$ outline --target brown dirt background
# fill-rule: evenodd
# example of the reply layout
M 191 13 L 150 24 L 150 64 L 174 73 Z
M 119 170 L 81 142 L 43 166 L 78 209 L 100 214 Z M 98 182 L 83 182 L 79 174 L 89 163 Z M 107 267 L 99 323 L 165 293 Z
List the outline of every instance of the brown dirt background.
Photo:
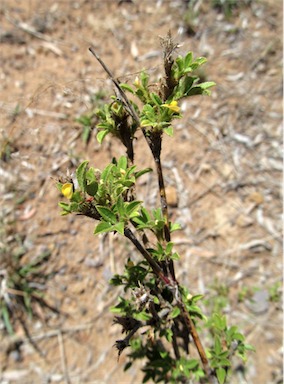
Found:
M 6 335 L 2 326 L 0 346 L 0 383 L 140 383 L 141 377 L 137 366 L 123 374 L 124 355 L 117 364 L 116 352 L 112 346 L 120 336 L 120 329 L 112 325 L 112 315 L 107 308 L 115 303 L 119 291 L 107 285 L 109 278 L 117 271 L 122 271 L 124 259 L 135 251 L 118 237 L 93 238 L 94 223 L 84 217 L 60 217 L 57 204 L 61 199 L 52 179 L 75 169 L 81 160 L 86 159 L 100 169 L 113 157 L 123 155 L 123 148 L 107 139 L 101 147 L 96 143 L 94 134 L 87 148 L 82 141 L 80 125 L 74 120 L 92 107 L 91 96 L 101 90 L 111 93 L 112 87 L 104 72 L 87 50 L 92 45 L 117 77 L 130 82 L 142 68 L 149 69 L 154 77 L 162 73 L 159 39 L 170 29 L 176 41 L 182 43 L 180 52 L 194 51 L 195 56 L 203 55 L 209 59 L 203 72 L 207 79 L 217 83 L 211 97 L 195 97 L 183 104 L 184 119 L 176 122 L 174 139 L 165 138 L 163 158 L 173 221 L 181 222 L 183 229 L 173 237 L 182 256 L 178 266 L 178 278 L 194 293 L 210 294 L 210 288 L 214 282 L 229 288 L 229 301 L 225 309 L 231 324 L 237 324 L 257 351 L 249 356 L 245 373 L 236 365 L 232 383 L 274 384 L 282 382 L 282 301 L 272 302 L 265 298 L 270 289 L 282 280 L 282 211 L 281 188 L 282 162 L 282 1 L 254 0 L 249 7 L 240 8 L 229 20 L 211 7 L 209 1 L 196 1 L 195 36 L 188 36 L 184 19 L 188 3 L 182 0 L 117 2 L 113 1 L 64 1 L 11 0 L 0 2 L 0 47 L 1 51 L 0 88 L 0 124 L 2 145 L 10 143 L 13 153 L 7 161 L 1 160 L 1 247 L 8 247 L 12 253 L 20 247 L 24 250 L 23 263 L 47 250 L 51 255 L 45 272 L 56 272 L 45 288 L 46 296 L 50 303 L 70 316 L 56 315 L 38 308 L 39 318 L 25 319 L 31 336 L 45 356 L 41 357 L 28 342 L 21 326 L 17 324 L 15 337 L 23 341 L 19 349 L 11 348 L 13 339 Z M 140 193 L 150 207 L 155 205 L 157 189 L 154 174 L 144 179 Z M 137 141 L 137 162 L 139 167 L 152 166 L 144 141 L 139 137 Z M 245 289 L 261 292 L 253 306 L 249 298 L 239 303 L 238 294 Z

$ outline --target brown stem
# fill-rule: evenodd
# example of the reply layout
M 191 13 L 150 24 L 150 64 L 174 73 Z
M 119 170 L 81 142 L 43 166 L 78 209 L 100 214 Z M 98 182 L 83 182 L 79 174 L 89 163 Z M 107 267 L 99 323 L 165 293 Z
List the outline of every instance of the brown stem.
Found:
M 140 125 L 140 120 L 135 110 L 132 106 L 128 98 L 123 90 L 120 86 L 119 83 L 114 77 L 109 69 L 103 61 L 97 54 L 94 49 L 90 46 L 89 50 L 101 65 L 110 78 L 117 89 L 121 97 L 124 101 L 128 109 L 128 111 L 132 117 L 135 122 L 136 122 L 139 127 Z
M 163 175 L 160 157 L 157 158 L 155 158 L 156 170 L 157 170 L 158 178 L 159 189 L 160 195 L 160 199 L 161 207 L 163 215 L 165 221 L 165 225 L 164 230 L 166 243 L 171 241 L 169 226 L 168 209 L 167 200 L 165 188 Z
M 160 199 L 163 216 L 165 221 L 164 232 L 166 242 L 170 242 L 171 240 L 170 230 L 169 226 L 169 222 L 168 209 L 167 200 L 164 182 L 163 173 L 160 159 L 160 155 L 159 157 L 155 159 L 156 168 L 157 170 L 159 187 L 160 195 Z M 169 271 L 173 280 L 176 281 L 174 266 L 173 260 L 169 260 L 168 265 Z
M 160 158 L 162 133 L 152 133 L 152 137 L 149 136 L 144 127 L 140 127 L 154 157 L 158 175 L 160 196 L 162 210 L 165 221 L 165 239 L 168 243 L 170 239 L 169 223 L 166 196 L 162 168 Z M 173 261 L 170 259 L 169 269 L 173 281 L 170 281 L 161 268 L 153 259 L 149 253 L 138 240 L 129 228 L 125 228 L 124 233 L 127 238 L 131 241 L 147 261 L 158 278 L 166 284 L 170 289 L 179 286 L 175 278 Z M 213 378 L 210 373 L 210 369 L 204 349 L 200 340 L 194 324 L 182 301 L 179 299 L 178 304 L 187 326 L 189 334 L 192 336 L 194 343 L 197 349 L 205 371 L 209 381 L 212 382 Z M 96 53 L 92 47 L 89 49 L 104 69 L 114 84 L 125 103 L 126 106 L 129 113 L 138 126 L 140 126 L 140 119 L 122 88 L 120 87 L 119 82 L 115 79 L 110 71 Z M 175 84 L 170 82 L 170 72 L 172 65 L 171 54 L 175 47 L 169 44 L 168 49 L 168 56 L 165 55 L 166 88 L 164 92 L 164 99 L 170 93 Z M 169 34 L 169 41 L 171 38 Z
M 179 300 L 178 305 L 181 311 L 189 332 L 192 337 L 193 340 L 198 352 L 203 365 L 204 370 L 210 382 L 213 382 L 213 378 L 212 378 L 210 369 L 207 357 L 205 351 L 201 342 L 195 326 L 193 321 L 192 320 L 190 315 L 181 301 L 180 302 Z
M 135 246 L 147 261 L 152 268 L 153 271 L 156 275 L 159 278 L 168 286 L 172 286 L 172 284 L 169 279 L 165 276 L 161 268 L 160 267 L 152 257 L 150 254 L 143 246 L 138 240 L 133 233 L 129 228 L 125 228 L 124 230 L 124 234 Z
M 181 356 L 180 355 L 179 349 L 177 341 L 177 336 L 176 327 L 174 326 L 172 326 L 173 337 L 172 338 L 172 343 L 176 359 L 179 360 Z
M 164 52 L 164 67 L 165 73 L 164 84 L 162 84 L 163 96 L 163 100 L 165 101 L 169 98 L 178 82 L 173 78 L 172 71 L 172 67 L 174 63 L 173 56 L 173 52 L 177 49 L 178 45 L 173 42 L 170 31 L 169 31 L 167 35 L 164 39 L 161 39 L 161 44 L 163 48 Z
M 158 177 L 158 181 L 160 197 L 161 207 L 163 215 L 165 221 L 164 232 L 166 242 L 170 242 L 171 240 L 169 225 L 168 208 L 165 188 L 162 167 L 160 157 L 161 152 L 162 134 L 161 132 L 150 132 L 148 135 L 146 131 L 142 126 L 142 131 L 148 145 L 152 153 L 155 163 Z M 176 282 L 173 260 L 168 260 L 167 264 L 171 277 Z

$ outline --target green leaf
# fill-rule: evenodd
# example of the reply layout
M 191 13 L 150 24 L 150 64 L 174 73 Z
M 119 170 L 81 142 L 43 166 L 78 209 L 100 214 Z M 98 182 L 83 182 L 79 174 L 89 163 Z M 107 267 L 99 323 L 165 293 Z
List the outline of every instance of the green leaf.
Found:
M 245 340 L 244 336 L 240 333 L 239 332 L 235 332 L 237 333 L 234 333 L 233 337 L 235 341 L 236 340 L 241 341 L 241 342 Z
M 142 111 L 142 115 L 143 113 L 149 120 L 154 121 L 155 121 L 155 111 L 153 107 L 149 104 L 145 104 Z
M 216 85 L 216 83 L 214 82 L 204 82 L 200 84 L 199 83 L 200 88 L 204 89 L 204 90 Z
M 193 86 L 187 94 L 187 96 L 202 95 L 209 95 L 210 93 L 207 89 L 215 85 L 215 83 L 213 82 L 206 82 L 204 83 L 198 84 L 195 86 Z
M 133 94 L 135 93 L 132 87 L 125 83 L 121 83 L 119 84 L 122 89 L 125 90 L 126 90 L 132 93 Z
M 172 126 L 169 127 L 165 128 L 164 127 L 163 132 L 165 132 L 168 136 L 173 137 L 174 131 Z
M 156 296 L 153 297 L 153 302 L 158 305 L 159 303 L 160 305 L 160 301 L 158 297 Z
M 61 216 L 65 216 L 69 214 L 70 213 L 72 212 L 62 211 L 60 213 Z
M 124 310 L 122 308 L 115 306 L 114 306 L 110 307 L 111 314 L 112 313 L 124 313 Z
M 62 208 L 64 212 L 64 214 L 70 213 L 72 212 L 69 204 L 68 203 L 60 202 L 58 204 L 60 208 Z
M 108 164 L 110 165 L 106 166 L 104 170 L 102 171 L 101 176 L 101 181 L 102 179 L 105 183 L 106 182 L 113 169 L 116 166 L 113 164 Z
M 140 76 L 140 79 L 143 87 L 146 88 L 148 83 L 149 75 L 145 72 L 143 71 Z
M 220 359 L 219 364 L 223 367 L 229 367 L 231 366 L 231 362 L 227 359 L 223 358 L 225 359 Z
M 181 225 L 177 223 L 170 223 L 170 232 L 173 232 L 181 229 Z
M 167 242 L 166 249 L 165 250 L 166 254 L 170 254 L 172 251 L 174 245 L 173 242 L 169 242 L 168 244 Z
M 254 347 L 253 346 L 249 344 L 245 344 L 244 346 L 246 350 L 254 351 L 255 352 L 256 351 Z
M 179 316 L 180 314 L 180 309 L 178 307 L 174 307 L 173 311 L 171 313 L 171 318 L 173 319 Z
M 96 170 L 92 167 L 91 167 L 87 170 L 86 175 L 86 180 L 87 178 L 88 182 L 92 182 L 97 180 L 96 177 L 96 173 L 95 175 Z
M 162 359 L 164 359 L 168 357 L 169 355 L 170 354 L 166 351 L 160 351 L 159 353 Z
M 124 371 L 127 371 L 132 365 L 132 361 L 131 363 L 130 361 L 126 363 L 124 367 Z
M 117 223 L 117 219 L 115 214 L 109 209 L 105 207 L 101 206 L 96 206 L 96 208 L 99 213 L 102 217 L 105 222 L 113 224 Z
M 124 222 L 120 222 L 118 223 L 113 226 L 113 230 L 114 230 L 121 234 L 122 235 L 124 235 Z
M 184 58 L 184 63 L 185 67 L 188 67 L 191 63 L 193 58 L 193 54 L 192 52 L 188 52 Z
M 82 139 L 85 144 L 88 144 L 89 140 L 90 140 L 91 134 L 92 131 L 90 126 L 84 126 L 82 134 Z
M 204 57 L 198 57 L 200 58 L 196 58 L 194 62 L 194 64 L 197 64 L 195 65 L 200 66 L 207 62 L 207 59 Z
M 97 134 L 97 140 L 99 144 L 101 144 L 106 136 L 109 132 L 108 130 L 104 129 L 105 130 L 100 130 Z
M 92 182 L 86 186 L 86 192 L 91 196 L 95 196 L 96 193 L 98 189 L 98 183 L 95 181 Z
M 214 324 L 217 329 L 221 331 L 225 330 L 227 325 L 226 318 L 224 315 L 221 315 L 216 313 L 212 316 Z
M 179 71 L 181 74 L 184 66 L 184 61 L 182 56 L 178 56 L 176 59 L 176 63 Z
M 124 216 L 125 212 L 125 204 L 122 198 L 120 197 L 119 196 L 115 205 L 117 212 L 119 216 Z
M 163 221 L 163 216 L 161 208 L 158 208 L 153 210 L 153 215 L 155 219 L 155 220 L 162 221 Z
M 136 213 L 139 208 L 141 204 L 141 201 L 133 201 L 129 203 L 128 203 L 126 207 L 126 212 L 127 216 L 128 216 L 130 217 L 135 211 Z
M 196 77 L 192 76 L 187 76 L 181 79 L 180 80 L 178 84 L 175 88 L 174 93 L 175 97 L 177 100 L 182 98 L 188 96 L 190 90 L 193 84 L 196 79 Z
M 77 180 L 80 187 L 83 192 L 86 192 L 86 184 L 87 186 L 86 179 L 86 174 L 88 163 L 88 161 L 83 161 L 79 166 L 76 171 Z
M 119 286 L 123 284 L 123 280 L 122 276 L 121 276 L 117 274 L 115 275 L 111 278 L 109 282 L 110 284 L 115 286 Z
M 101 233 L 105 233 L 111 231 L 112 231 L 113 225 L 109 223 L 104 222 L 100 222 L 96 227 L 94 231 L 95 236 L 96 235 Z
M 216 371 L 217 377 L 219 384 L 224 384 L 225 382 L 226 374 L 226 370 L 221 367 L 218 367 Z
M 91 117 L 87 115 L 83 115 L 78 118 L 74 120 L 76 121 L 82 124 L 82 125 L 90 127 L 91 123 Z
M 180 259 L 180 255 L 176 252 L 174 252 L 170 257 L 171 260 L 179 260 Z
M 199 362 L 199 361 L 195 359 L 193 359 L 189 360 L 186 364 L 187 368 L 190 370 L 192 370 L 196 368 L 197 366 L 198 368 Z
M 141 311 L 141 312 L 134 314 L 133 316 L 136 320 L 141 321 L 147 321 L 151 319 L 151 316 L 147 313 L 145 311 Z
M 10 321 L 9 313 L 8 309 L 6 305 L 3 305 L 1 309 L 3 321 L 6 329 L 10 335 L 13 335 L 14 332 Z
M 70 201 L 73 203 L 79 203 L 83 201 L 84 199 L 80 191 L 75 191 L 72 196 Z
M 137 179 L 143 175 L 149 172 L 152 172 L 153 171 L 152 168 L 146 168 L 140 171 L 136 172 L 135 173 L 135 179 Z M 60 190 L 61 192 L 61 189 Z
M 145 223 L 141 217 L 141 216 L 137 217 L 132 218 L 133 222 L 135 222 L 137 225 L 137 229 L 143 230 L 144 229 L 149 228 L 149 225 L 146 223 Z
M 121 156 L 118 161 L 117 166 L 120 169 L 126 170 L 127 168 L 127 158 L 125 156 Z
M 143 207 L 141 208 L 141 212 L 143 219 L 143 220 L 145 223 L 151 220 L 150 214 L 149 213 L 147 209 Z
M 151 121 L 148 119 L 141 119 L 141 127 L 148 127 L 153 125 L 153 121 Z
M 165 331 L 165 336 L 168 342 L 172 342 L 173 333 L 171 329 L 169 328 L 168 327 Z
M 222 354 L 222 349 L 221 342 L 218 336 L 215 336 L 214 347 L 214 351 L 218 356 L 221 352 Z
M 196 303 L 198 301 L 202 299 L 203 299 L 204 295 L 200 294 L 196 295 L 195 295 L 191 298 L 192 302 Z
M 158 106 L 160 106 L 162 103 L 162 101 L 159 96 L 155 93 L 151 93 L 150 95 L 151 99 L 154 103 L 155 104 Z

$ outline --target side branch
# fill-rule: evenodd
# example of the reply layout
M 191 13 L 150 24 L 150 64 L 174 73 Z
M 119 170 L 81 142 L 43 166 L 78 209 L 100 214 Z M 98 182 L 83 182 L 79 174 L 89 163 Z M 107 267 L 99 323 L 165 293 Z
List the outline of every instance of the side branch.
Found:
M 119 83 L 112 74 L 111 72 L 103 61 L 96 53 L 92 47 L 90 47 L 89 50 L 101 65 L 112 81 L 125 103 L 129 112 L 133 119 L 137 124 L 139 127 L 140 125 L 140 120 L 136 112 L 132 106 L 128 98 L 123 90 L 120 86 Z
M 161 268 L 160 267 L 152 257 L 149 253 L 138 240 L 133 233 L 129 228 L 125 228 L 124 233 L 124 234 L 135 246 L 147 261 L 152 268 L 153 271 L 156 275 L 159 278 L 168 286 L 172 287 L 172 285 L 170 281 L 164 274 Z

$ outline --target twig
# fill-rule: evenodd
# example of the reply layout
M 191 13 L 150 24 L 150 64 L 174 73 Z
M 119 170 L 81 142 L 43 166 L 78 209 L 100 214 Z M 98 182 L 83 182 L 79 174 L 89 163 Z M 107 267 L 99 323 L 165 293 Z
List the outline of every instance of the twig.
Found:
M 114 253 L 113 242 L 113 236 L 108 236 L 109 244 L 109 253 L 110 263 L 110 267 L 112 274 L 115 274 L 116 270 L 115 263 Z
M 70 384 L 70 380 L 69 378 L 67 366 L 66 359 L 65 351 L 63 341 L 62 333 L 59 329 L 58 332 L 58 341 L 60 353 L 61 359 L 62 368 L 64 376 L 65 382 L 66 384 Z
M 96 53 L 92 47 L 90 47 L 89 50 L 101 65 L 110 78 L 120 94 L 122 98 L 126 104 L 128 111 L 133 118 L 139 127 L 140 125 L 140 120 L 137 114 L 131 104 L 128 98 L 123 90 L 120 86 L 119 83 L 114 77 L 111 72 L 105 64 L 101 59 Z
M 6 19 L 11 23 L 18 28 L 31 35 L 37 38 L 45 41 L 50 43 L 54 43 L 54 39 L 44 34 L 37 31 L 36 30 L 36 29 L 26 23 L 22 22 L 19 22 L 14 19 L 10 17 L 10 15 L 8 11 L 6 11 L 5 14 Z
M 63 113 L 60 113 L 48 111 L 38 109 L 26 108 L 25 111 L 29 117 L 33 117 L 34 114 L 42 116 L 52 117 L 51 118 L 63 119 L 63 120 L 67 118 L 67 115 Z

